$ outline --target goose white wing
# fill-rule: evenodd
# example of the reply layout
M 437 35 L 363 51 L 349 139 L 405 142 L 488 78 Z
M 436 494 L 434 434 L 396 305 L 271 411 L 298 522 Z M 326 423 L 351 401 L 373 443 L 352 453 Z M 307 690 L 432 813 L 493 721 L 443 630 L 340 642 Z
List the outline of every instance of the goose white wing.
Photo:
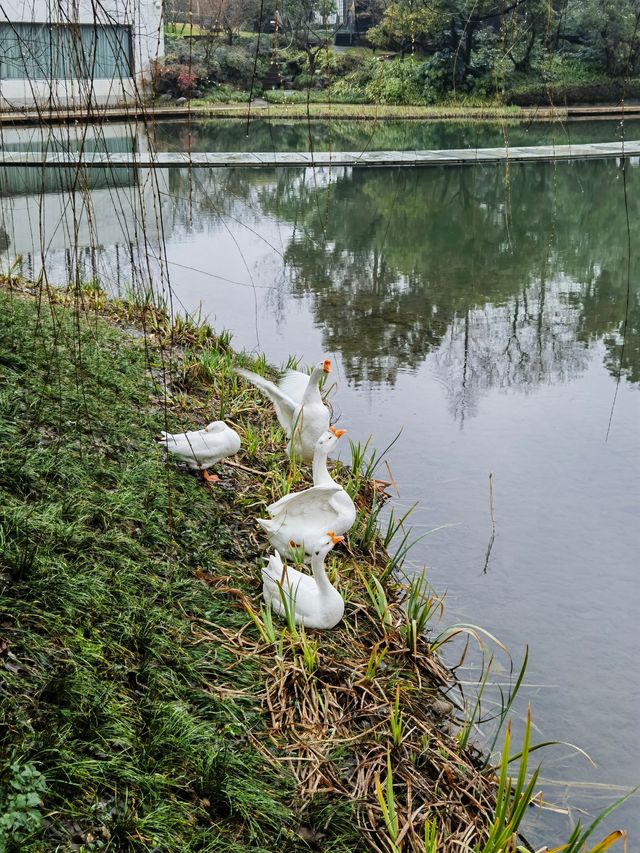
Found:
M 287 432 L 290 436 L 292 429 L 297 405 L 290 396 L 274 383 L 251 371 L 241 368 L 234 368 L 235 372 L 243 377 L 254 385 L 273 403 L 279 423 Z
M 168 449 L 181 448 L 189 448 L 195 445 L 201 445 L 203 438 L 207 433 L 203 430 L 196 430 L 186 432 L 173 434 L 162 431 L 157 441 L 161 444 L 166 444 Z
M 310 375 L 299 371 L 288 371 L 278 383 L 278 388 L 294 401 L 299 404 L 301 403 L 305 392 L 308 386 Z
M 191 460 L 199 464 L 204 462 L 211 464 L 227 456 L 237 453 L 241 446 L 239 437 L 236 432 L 222 422 L 217 422 L 222 426 L 176 434 L 163 432 L 158 440 L 168 451 L 189 462 Z
M 332 514 L 336 512 L 338 508 L 332 502 L 336 495 L 343 491 L 340 485 L 324 485 L 311 487 L 303 491 L 287 495 L 266 508 L 271 516 L 285 514 L 289 517 L 294 518 L 304 517 L 318 519 L 320 515 L 328 512 Z

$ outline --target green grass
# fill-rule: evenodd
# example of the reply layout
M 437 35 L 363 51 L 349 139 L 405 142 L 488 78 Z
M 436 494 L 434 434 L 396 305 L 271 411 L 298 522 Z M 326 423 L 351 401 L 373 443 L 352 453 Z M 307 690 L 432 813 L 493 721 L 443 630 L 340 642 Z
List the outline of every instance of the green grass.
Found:
M 179 22 L 177 23 L 166 23 L 164 29 L 165 35 L 170 37 L 174 36 L 185 37 L 183 36 L 203 35 L 207 35 L 207 31 L 198 25 Z
M 294 92 L 292 97 L 277 91 L 264 93 L 269 102 L 267 107 L 234 103 L 223 104 L 207 102 L 206 98 L 190 101 L 190 109 L 195 113 L 213 117 L 246 116 L 248 111 L 255 118 L 266 114 L 270 118 L 304 119 L 309 118 L 336 118 L 357 120 L 372 119 L 478 119 L 527 117 L 534 113 L 539 119 L 552 114 L 560 119 L 567 111 L 560 108 L 554 110 L 541 108 L 529 109 L 517 106 L 469 105 L 446 104 L 434 106 L 398 106 L 386 104 L 344 103 L 329 100 L 326 93 L 316 92 L 308 99 L 305 92 Z M 173 108 L 169 107 L 158 107 L 159 111 Z M 239 99 L 242 93 L 236 92 L 235 96 Z
M 301 468 L 282 469 L 283 437 L 267 404 L 232 371 L 236 363 L 264 371 L 266 363 L 230 353 L 228 337 L 184 320 L 172 325 L 149 304 L 108 303 L 97 288 L 50 293 L 28 288 L 19 299 L 0 292 L 0 491 L 3 562 L 0 603 L 7 645 L 0 737 L 11 768 L 0 780 L 0 792 L 7 815 L 0 831 L 25 853 L 82 843 L 83 849 L 213 851 L 294 851 L 310 849 L 305 838 L 321 838 L 323 851 L 369 850 L 368 833 L 386 831 L 373 780 L 386 767 L 387 745 L 377 736 L 377 720 L 402 720 L 402 744 L 393 748 L 396 807 L 407 821 L 405 788 L 412 776 L 423 742 L 456 744 L 447 732 L 433 731 L 426 703 L 414 700 L 417 683 L 430 684 L 432 666 L 424 637 L 407 658 L 397 601 L 393 598 L 383 646 L 378 646 L 379 619 L 366 611 L 361 575 L 373 572 L 375 558 L 354 547 L 353 556 L 331 558 L 350 613 L 336 632 L 312 633 L 284 625 L 260 606 L 260 546 L 253 532 L 253 519 L 272 498 L 305 482 Z M 159 430 L 211 419 L 221 413 L 237 426 L 250 453 L 240 459 L 262 473 L 224 467 L 222 485 L 209 492 L 164 457 L 152 438 Z M 96 311 L 139 326 L 142 311 L 147 338 L 127 337 L 95 315 Z M 429 796 L 441 773 L 428 769 L 413 797 Z M 453 839 L 466 830 L 448 808 L 440 815 Z M 467 756 L 460 756 L 474 789 L 486 784 Z M 303 744 L 317 736 L 317 765 L 309 766 Z M 324 794 L 315 794 L 319 772 L 325 774 Z M 354 679 L 363 687 L 345 692 L 344 684 Z M 348 785 L 353 765 L 363 767 Z M 369 797 L 373 812 L 358 808 Z
M 232 371 L 239 364 L 265 373 L 266 361 L 231 352 L 229 336 L 185 318 L 173 323 L 149 302 L 109 302 L 97 287 L 50 291 L 4 280 L 0 302 L 0 755 L 0 851 L 78 850 L 291 853 L 320 848 L 327 853 L 381 849 L 458 851 L 463 838 L 485 851 L 512 843 L 532 790 L 526 779 L 529 727 L 515 783 L 508 778 L 509 739 L 497 774 L 447 719 L 432 714 L 431 702 L 455 683 L 433 651 L 460 633 L 479 642 L 488 634 L 473 626 L 454 626 L 433 636 L 433 624 L 442 607 L 422 578 L 404 586 L 388 574 L 387 533 L 373 530 L 332 555 L 329 571 L 346 599 L 345 618 L 333 632 L 309 632 L 275 618 L 261 603 L 259 569 L 266 545 L 256 538 L 253 520 L 270 501 L 308 481 L 308 471 L 283 465 L 283 435 L 264 400 Z M 238 429 L 246 448 L 239 468 L 221 466 L 222 484 L 210 490 L 166 459 L 152 438 L 160 430 L 204 423 L 222 414 Z M 355 475 L 343 466 L 335 474 L 351 486 L 364 518 L 375 508 L 374 462 L 360 447 Z M 145 329 L 145 336 L 124 332 L 112 323 Z
M 44 780 L 44 790 L 35 786 L 30 809 L 39 818 L 17 830 L 16 851 L 39 851 L 82 841 L 83 849 L 213 851 L 308 850 L 298 834 L 293 778 L 264 759 L 248 742 L 252 731 L 265 728 L 255 686 L 259 667 L 247 658 L 239 663 L 225 649 L 191 641 L 192 619 L 220 620 L 230 631 L 241 629 L 247 617 L 225 596 L 215 594 L 195 576 L 198 567 L 212 573 L 227 572 L 229 563 L 253 558 L 239 547 L 237 534 L 214 508 L 234 502 L 234 492 L 222 489 L 211 495 L 193 478 L 165 463 L 152 438 L 165 424 L 164 413 L 151 403 L 153 390 L 145 376 L 145 347 L 99 321 L 78 321 L 70 311 L 0 295 L 0 505 L 2 660 L 4 664 L 0 726 L 1 750 L 14 766 L 13 776 L 3 776 L 7 789 L 30 785 L 22 778 L 31 771 Z
M 164 30 L 165 35 L 171 37 L 208 36 L 217 39 L 221 41 L 225 41 L 222 30 L 216 31 L 212 28 L 210 29 L 204 28 L 196 24 L 190 24 L 182 22 L 172 22 L 164 24 Z M 238 36 L 242 38 L 257 38 L 258 33 L 248 30 L 240 30 Z

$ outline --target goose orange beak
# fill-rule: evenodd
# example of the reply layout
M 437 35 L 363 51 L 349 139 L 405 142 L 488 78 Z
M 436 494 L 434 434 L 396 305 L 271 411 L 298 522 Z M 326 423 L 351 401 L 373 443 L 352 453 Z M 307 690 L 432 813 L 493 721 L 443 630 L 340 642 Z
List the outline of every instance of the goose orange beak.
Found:
M 336 436 L 334 437 L 339 438 L 344 434 L 346 434 L 347 430 L 345 429 L 338 429 L 330 425 L 329 430 Z
M 334 545 L 344 540 L 345 537 L 341 535 L 337 535 L 332 531 L 327 531 L 327 534 L 331 540 Z
M 323 365 L 322 370 L 323 368 L 324 373 L 330 373 L 331 371 L 331 363 L 330 359 L 327 359 L 323 361 Z

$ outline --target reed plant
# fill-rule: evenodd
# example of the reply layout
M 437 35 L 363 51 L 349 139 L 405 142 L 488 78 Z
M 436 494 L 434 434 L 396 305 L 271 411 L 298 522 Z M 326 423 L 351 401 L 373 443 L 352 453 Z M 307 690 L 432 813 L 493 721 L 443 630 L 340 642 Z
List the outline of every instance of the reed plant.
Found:
M 418 638 L 423 635 L 434 618 L 442 617 L 444 610 L 442 597 L 436 596 L 427 581 L 424 572 L 411 578 L 404 600 L 404 608 L 405 622 L 403 630 L 408 648 L 413 655 L 417 655 Z
M 364 675 L 365 680 L 369 682 L 374 679 L 379 668 L 387 654 L 389 648 L 387 645 L 380 647 L 380 643 L 375 643 L 371 650 L 369 658 Z
M 511 738 L 510 723 L 507 723 L 500 765 L 494 817 L 486 839 L 475 848 L 476 853 L 501 853 L 514 847 L 517 834 L 527 809 L 532 801 L 539 772 L 539 767 L 527 778 L 531 724 L 530 708 L 527 713 L 519 770 L 515 781 L 508 775 L 509 767 L 509 755 Z
M 379 624 L 384 634 L 391 627 L 392 619 L 390 606 L 385 589 L 379 579 L 374 574 L 368 578 L 363 574 L 362 581 L 367 592 L 369 600 L 378 619 Z
M 392 743 L 393 747 L 399 747 L 403 741 L 403 717 L 400 705 L 400 686 L 398 683 L 396 686 L 395 700 L 390 709 L 389 718 L 389 723 Z
M 439 838 L 436 819 L 425 821 L 424 828 L 424 849 L 425 853 L 438 853 Z
M 304 669 L 308 675 L 313 675 L 317 669 L 319 664 L 318 651 L 318 643 L 316 639 L 308 636 L 303 625 L 300 629 L 298 638 L 302 655 L 302 660 Z
M 383 505 L 381 501 L 376 501 L 371 508 L 364 506 L 358 507 L 354 524 L 348 535 L 349 544 L 368 553 L 374 553 L 376 546 L 380 539 L 379 530 L 378 517 Z
M 349 494 L 354 500 L 374 478 L 374 473 L 383 461 L 389 451 L 399 439 L 402 432 L 401 429 L 383 451 L 379 451 L 371 446 L 371 436 L 363 443 L 359 441 L 355 442 L 350 439 L 351 461 L 348 479 L 345 488 Z
M 394 791 L 393 774 L 390 755 L 388 752 L 387 757 L 387 770 L 384 787 L 381 785 L 380 776 L 377 772 L 375 778 L 375 788 L 378 801 L 382 813 L 387 834 L 387 840 L 390 853 L 402 853 L 402 847 L 398 845 L 398 841 L 400 833 L 398 814 L 396 807 Z

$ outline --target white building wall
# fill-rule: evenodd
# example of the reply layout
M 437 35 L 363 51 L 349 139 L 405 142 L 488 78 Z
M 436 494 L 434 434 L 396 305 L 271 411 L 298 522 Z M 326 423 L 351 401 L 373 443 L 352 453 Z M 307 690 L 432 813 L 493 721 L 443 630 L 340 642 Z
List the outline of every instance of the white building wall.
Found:
M 66 24 L 120 24 L 131 27 L 134 76 L 129 78 L 80 80 L 50 80 L 38 79 L 16 80 L 0 80 L 0 108 L 21 108 L 33 106 L 48 108 L 96 105 L 114 105 L 134 100 L 137 92 L 144 93 L 150 86 L 150 63 L 164 54 L 162 0 L 4 0 L 0 5 L 0 22 L 19 23 L 24 22 Z

